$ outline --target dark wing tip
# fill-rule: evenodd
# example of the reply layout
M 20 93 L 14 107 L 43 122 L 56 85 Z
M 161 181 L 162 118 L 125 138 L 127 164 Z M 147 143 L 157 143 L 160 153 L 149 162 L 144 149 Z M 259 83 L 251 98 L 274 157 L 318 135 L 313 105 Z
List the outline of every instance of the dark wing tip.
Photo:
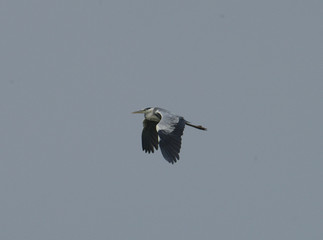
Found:
M 156 126 L 157 122 L 149 121 L 145 119 L 143 123 L 144 127 L 142 133 L 142 150 L 149 153 L 154 153 L 154 147 L 157 151 L 158 149 L 158 135 L 156 130 Z
M 169 149 L 164 147 L 161 147 L 161 151 L 163 156 L 165 160 L 172 164 L 176 163 L 179 159 L 180 158 L 178 153 L 169 151 Z

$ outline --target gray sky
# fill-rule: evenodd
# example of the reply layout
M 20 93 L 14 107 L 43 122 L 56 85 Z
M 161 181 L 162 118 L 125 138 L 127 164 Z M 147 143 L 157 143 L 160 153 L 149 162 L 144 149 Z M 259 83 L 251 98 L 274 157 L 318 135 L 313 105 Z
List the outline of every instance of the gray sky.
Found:
M 149 1 L 64 1 L 21 1 L 1 0 L 0 5 L 0 117 L 0 239 L 61 240 L 79 239 L 219 239 L 224 240 L 323 239 L 323 172 L 323 111 L 323 2 L 318 0 L 296 1 L 279 0 L 267 1 L 185 1 L 181 0 Z M 159 152 L 149 155 L 142 152 L 140 140 L 143 116 L 131 115 L 132 111 L 151 106 L 163 107 L 183 116 L 189 121 L 206 126 L 209 131 L 203 132 L 187 127 L 184 133 L 180 161 L 174 165 L 167 163 Z

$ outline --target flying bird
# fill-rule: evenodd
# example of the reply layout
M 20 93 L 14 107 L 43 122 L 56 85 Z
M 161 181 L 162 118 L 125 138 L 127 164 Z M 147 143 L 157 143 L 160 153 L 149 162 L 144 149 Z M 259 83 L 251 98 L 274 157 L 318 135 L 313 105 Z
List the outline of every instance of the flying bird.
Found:
M 183 132 L 186 125 L 193 127 L 200 130 L 208 130 L 200 125 L 194 125 L 184 119 L 183 117 L 175 115 L 168 111 L 164 109 L 156 107 L 149 107 L 142 110 L 136 111 L 132 113 L 143 113 L 145 118 L 143 122 L 142 141 L 142 147 L 143 151 L 150 153 L 154 153 L 154 149 L 158 150 L 158 144 L 160 148 L 163 156 L 169 163 L 174 164 L 180 158 L 179 155 L 180 151 Z

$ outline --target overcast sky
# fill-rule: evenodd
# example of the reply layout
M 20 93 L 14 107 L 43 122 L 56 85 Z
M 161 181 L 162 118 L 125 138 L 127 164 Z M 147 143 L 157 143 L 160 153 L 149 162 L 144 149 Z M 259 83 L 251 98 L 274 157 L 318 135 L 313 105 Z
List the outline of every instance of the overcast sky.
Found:
M 323 239 L 323 99 L 323 0 L 295 0 L 247 1 L 229 0 L 210 1 L 176 0 L 153 1 L 144 0 L 132 1 L 36 0 L 24 1 L 0 0 L 0 240 L 28 239 L 33 240 L 144 239 L 219 239 L 224 240 Z M 183 143 L 179 162 L 173 165 L 165 161 L 159 151 L 154 154 L 145 154 L 141 149 L 142 115 L 131 115 L 132 111 L 157 105 L 185 117 L 188 121 L 208 127 L 207 133 L 186 127 L 183 137 Z

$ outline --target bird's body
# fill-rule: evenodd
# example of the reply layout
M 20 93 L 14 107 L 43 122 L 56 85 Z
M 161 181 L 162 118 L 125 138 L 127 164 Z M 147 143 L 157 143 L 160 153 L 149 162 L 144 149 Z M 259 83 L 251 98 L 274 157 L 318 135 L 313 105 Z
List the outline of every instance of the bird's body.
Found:
M 167 161 L 173 164 L 179 159 L 179 153 L 180 153 L 182 137 L 185 126 L 186 125 L 202 130 L 206 130 L 207 129 L 201 126 L 194 125 L 184 119 L 183 117 L 175 115 L 168 111 L 161 108 L 156 107 L 152 108 L 147 108 L 132 113 L 144 113 L 145 118 L 143 122 L 144 127 L 142 133 L 142 147 L 143 151 L 150 153 L 151 152 L 153 153 L 155 148 L 157 150 L 159 145 L 163 156 Z

